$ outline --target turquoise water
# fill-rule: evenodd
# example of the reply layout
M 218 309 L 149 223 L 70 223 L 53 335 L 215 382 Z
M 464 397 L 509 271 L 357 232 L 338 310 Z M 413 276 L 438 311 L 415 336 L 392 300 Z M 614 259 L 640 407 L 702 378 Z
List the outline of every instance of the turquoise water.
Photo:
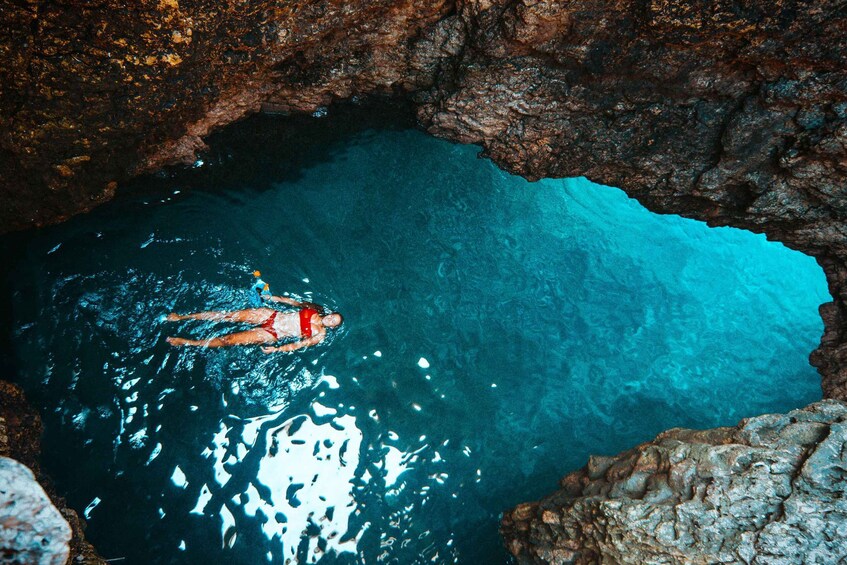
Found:
M 476 158 L 478 148 L 439 141 L 414 130 L 352 128 L 334 138 L 325 124 L 285 137 L 286 121 L 266 117 L 235 126 L 192 171 L 141 181 L 145 190 L 59 226 L 6 239 L 12 326 L 10 363 L 45 414 L 47 465 L 71 503 L 88 517 L 88 536 L 107 558 L 126 557 L 123 563 L 314 562 L 330 563 L 503 562 L 507 559 L 496 530 L 501 511 L 552 491 L 561 476 L 583 465 L 591 453 L 613 454 L 672 426 L 706 427 L 735 424 L 741 417 L 800 406 L 820 397 L 819 378 L 806 359 L 823 331 L 816 306 L 829 299 L 822 272 L 812 259 L 750 233 L 649 213 L 619 190 L 576 179 L 528 183 Z M 273 289 L 338 308 L 347 322 L 331 342 L 297 354 L 265 355 L 256 348 L 174 350 L 163 341 L 166 335 L 214 335 L 228 329 L 211 323 L 162 324 L 163 312 L 243 308 L 255 268 Z

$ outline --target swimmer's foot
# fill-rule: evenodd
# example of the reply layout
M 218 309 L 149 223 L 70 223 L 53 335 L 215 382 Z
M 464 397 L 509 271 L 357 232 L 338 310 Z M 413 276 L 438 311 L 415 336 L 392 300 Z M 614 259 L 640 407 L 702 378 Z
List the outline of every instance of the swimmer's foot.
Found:
M 179 315 L 175 313 L 170 313 L 165 317 L 165 321 L 169 321 L 173 322 L 174 321 L 178 321 L 182 320 L 182 316 Z
M 173 346 L 181 346 L 188 345 L 190 340 L 187 340 L 183 338 L 173 337 L 166 337 L 166 342 Z

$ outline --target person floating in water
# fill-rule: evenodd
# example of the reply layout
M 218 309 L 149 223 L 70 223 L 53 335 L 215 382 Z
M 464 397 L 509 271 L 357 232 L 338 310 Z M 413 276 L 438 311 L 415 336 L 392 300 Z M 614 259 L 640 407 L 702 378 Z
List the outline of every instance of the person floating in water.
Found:
M 171 313 L 166 317 L 166 321 L 198 320 L 221 321 L 250 324 L 257 327 L 251 329 L 205 340 L 192 340 L 169 336 L 166 341 L 174 346 L 189 346 L 218 347 L 274 343 L 285 338 L 298 338 L 298 340 L 284 345 L 263 347 L 262 352 L 269 353 L 278 351 L 288 352 L 318 344 L 324 340 L 328 329 L 334 329 L 342 324 L 344 318 L 337 312 L 328 312 L 319 305 L 307 302 L 300 302 L 287 297 L 271 296 L 265 298 L 272 302 L 283 303 L 299 309 L 298 311 L 285 312 L 267 308 L 253 308 L 229 312 L 209 311 L 182 315 Z

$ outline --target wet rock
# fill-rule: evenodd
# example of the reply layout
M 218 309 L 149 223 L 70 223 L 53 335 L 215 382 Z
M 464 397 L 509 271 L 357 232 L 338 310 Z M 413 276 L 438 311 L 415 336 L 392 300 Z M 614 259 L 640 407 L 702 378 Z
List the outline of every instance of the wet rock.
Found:
M 587 467 L 562 479 L 560 491 L 536 503 L 522 504 L 504 515 L 501 528 L 507 547 L 520 563 L 586 564 L 591 563 L 837 563 L 847 559 L 847 481 L 847 404 L 830 399 L 787 414 L 766 415 L 744 420 L 736 427 L 702 431 L 675 429 L 660 434 L 656 439 L 611 458 L 592 459 Z
M 9 382 L 0 380 L 0 456 L 14 458 L 31 469 L 38 470 L 38 458 L 40 454 L 40 438 L 42 426 L 40 417 L 28 403 L 20 387 Z
M 27 401 L 21 388 L 14 384 L 0 380 L 0 460 L 11 458 L 24 465 L 36 479 L 58 513 L 72 533 L 69 543 L 69 561 L 76 564 L 101 565 L 105 562 L 84 538 L 85 525 L 74 510 L 67 507 L 64 499 L 57 494 L 51 480 L 42 471 L 39 464 L 41 445 L 42 423 L 39 415 Z M 0 531 L 13 526 L 16 519 L 24 520 L 23 516 L 15 519 L 14 512 L 10 511 L 12 522 L 5 522 L 0 517 Z M 41 561 L 10 558 L 12 563 L 39 563 Z M 6 563 L 2 552 L 5 547 L 0 541 L 0 563 Z M 4 479 L 0 478 L 0 490 L 3 490 Z M 0 540 L 4 539 L 1 532 Z
M 35 563 L 49 565 L 64 565 L 68 559 L 71 528 L 51 502 L 28 468 L 12 459 L 0 456 L 0 563 Z

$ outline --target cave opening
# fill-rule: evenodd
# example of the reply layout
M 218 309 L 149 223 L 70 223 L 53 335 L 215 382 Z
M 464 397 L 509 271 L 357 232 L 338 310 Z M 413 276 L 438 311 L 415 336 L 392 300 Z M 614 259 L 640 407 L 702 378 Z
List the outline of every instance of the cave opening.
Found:
M 173 169 L 133 182 L 114 202 L 58 226 L 3 237 L 8 268 L 10 348 L 5 361 L 42 411 L 47 427 L 44 462 L 70 503 L 89 520 L 88 536 L 105 557 L 126 557 L 125 563 L 309 560 L 345 563 L 361 560 L 499 562 L 507 558 L 496 531 L 499 512 L 551 490 L 559 477 L 583 465 L 589 454 L 618 452 L 673 426 L 703 428 L 734 424 L 744 416 L 799 407 L 820 398 L 820 378 L 807 361 L 823 330 L 816 306 L 829 300 L 824 275 L 813 259 L 751 233 L 648 212 L 620 191 L 578 179 L 526 182 L 477 157 L 478 148 L 441 141 L 418 131 L 408 107 L 341 105 L 322 117 L 253 116 L 211 137 L 208 150 L 191 168 Z M 245 308 L 253 271 L 259 269 L 272 289 L 333 306 L 348 319 L 342 332 L 329 343 L 292 355 L 266 355 L 254 347 L 218 350 L 172 349 L 164 336 L 221 333 L 218 324 L 166 325 L 159 320 L 166 312 Z

